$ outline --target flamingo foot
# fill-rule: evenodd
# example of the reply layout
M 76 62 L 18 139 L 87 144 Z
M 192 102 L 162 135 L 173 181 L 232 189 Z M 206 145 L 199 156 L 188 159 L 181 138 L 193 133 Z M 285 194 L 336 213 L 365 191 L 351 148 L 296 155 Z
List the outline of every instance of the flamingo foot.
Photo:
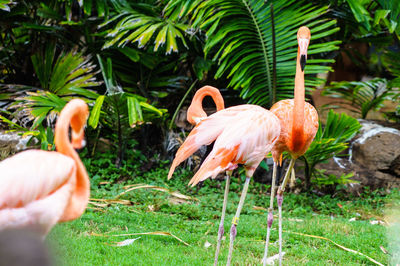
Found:
M 270 234 L 273 221 L 273 213 L 271 207 L 269 210 L 267 222 L 267 231 L 266 242 L 264 256 L 262 262 L 263 262 L 263 266 L 265 266 L 267 261 L 268 253 L 268 249 L 270 237 Z
M 228 257 L 227 266 L 229 266 L 231 263 L 232 256 L 233 250 L 233 244 L 237 234 L 237 225 L 233 223 L 230 230 L 230 244 Z M 236 216 L 234 219 L 235 220 Z

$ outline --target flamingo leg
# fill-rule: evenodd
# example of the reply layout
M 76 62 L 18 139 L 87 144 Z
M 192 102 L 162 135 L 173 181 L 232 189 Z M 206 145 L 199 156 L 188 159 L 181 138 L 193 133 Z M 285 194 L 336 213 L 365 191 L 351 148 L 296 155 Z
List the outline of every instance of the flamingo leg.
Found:
M 268 255 L 268 249 L 270 237 L 270 233 L 273 221 L 273 204 L 275 195 L 276 175 L 277 168 L 277 164 L 275 161 L 273 167 L 272 180 L 271 189 L 270 202 L 270 206 L 268 209 L 267 231 L 266 242 L 263 260 L 263 266 L 267 265 L 266 264 L 267 259 Z
M 222 237 L 224 234 L 224 220 L 226 211 L 227 201 L 228 197 L 229 189 L 230 178 L 232 174 L 232 171 L 226 171 L 226 180 L 224 196 L 223 206 L 222 210 L 221 219 L 219 227 L 218 234 L 217 246 L 215 254 L 214 266 L 216 266 L 218 261 L 219 251 L 220 253 L 221 241 Z
M 236 229 L 238 222 L 241 210 L 243 206 L 246 196 L 250 180 L 251 177 L 247 176 L 246 177 L 246 178 L 244 186 L 242 192 L 237 210 L 235 215 L 232 221 L 232 225 L 230 231 L 230 243 L 228 257 L 227 262 L 227 266 L 229 266 L 231 263 L 233 248 L 233 243 L 237 234 L 237 230 Z
M 292 158 L 289 165 L 283 181 L 281 185 L 278 189 L 277 195 L 278 211 L 279 221 L 278 226 L 279 224 L 279 265 L 281 266 L 282 264 L 282 211 L 283 195 L 286 185 L 289 179 L 289 177 L 292 173 L 293 165 L 294 167 L 295 160 L 296 159 Z

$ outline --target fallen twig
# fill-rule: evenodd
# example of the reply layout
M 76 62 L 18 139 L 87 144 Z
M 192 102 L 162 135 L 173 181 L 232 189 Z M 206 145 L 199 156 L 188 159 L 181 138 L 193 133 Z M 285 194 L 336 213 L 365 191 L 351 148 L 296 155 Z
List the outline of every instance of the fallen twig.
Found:
M 117 199 L 121 196 L 131 191 L 138 189 L 146 188 L 147 189 L 152 189 L 160 191 L 165 192 L 177 198 L 185 200 L 193 200 L 198 201 L 198 199 L 196 198 L 184 195 L 177 191 L 172 191 L 166 188 L 152 185 L 144 184 L 136 184 L 132 185 L 128 185 L 123 187 L 126 190 L 118 195 L 117 195 L 116 199 Z
M 305 234 L 296 232 L 287 231 L 283 230 L 285 232 L 298 235 L 325 240 L 330 242 L 337 246 L 338 247 L 346 251 L 363 256 L 365 257 L 372 262 L 378 265 L 383 266 L 384 266 L 383 264 L 362 253 L 358 251 L 345 247 L 337 243 L 332 240 L 325 237 L 318 236 L 314 235 Z
M 176 236 L 168 232 L 159 231 L 155 231 L 156 232 L 133 233 L 123 234 L 111 235 L 92 233 L 89 234 L 92 236 L 111 237 L 129 236 L 136 235 L 157 235 L 166 236 L 170 236 L 176 239 L 187 246 L 189 246 L 191 245 Z

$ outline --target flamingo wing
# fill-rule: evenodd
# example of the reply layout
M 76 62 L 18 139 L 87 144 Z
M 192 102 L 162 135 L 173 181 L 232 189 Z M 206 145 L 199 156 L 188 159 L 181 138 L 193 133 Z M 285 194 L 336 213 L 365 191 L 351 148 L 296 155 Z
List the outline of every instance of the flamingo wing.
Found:
M 253 106 L 236 115 L 234 120 L 225 126 L 222 133 L 218 137 L 211 152 L 201 166 L 199 170 L 191 180 L 189 184 L 193 186 L 209 177 L 215 178 L 217 174 L 226 170 L 234 168 L 239 164 L 244 164 L 249 174 L 252 175 L 254 171 L 263 158 L 267 155 L 278 138 L 280 133 L 280 126 L 278 118 L 269 111 L 257 106 Z
M 29 150 L 18 154 L 0 163 L 0 229 L 12 227 L 31 226 L 39 226 L 45 234 L 61 217 L 68 202 L 73 188 L 76 182 L 76 169 L 74 161 L 70 158 L 57 152 L 49 152 L 37 150 Z
M 227 124 L 229 124 L 232 119 L 236 119 L 237 114 L 247 109 L 239 106 L 224 109 L 205 118 L 198 123 L 190 133 L 184 142 L 178 150 L 169 171 L 168 178 L 169 180 L 173 174 L 175 169 L 179 164 L 185 160 L 195 152 L 202 146 L 211 144 L 222 132 Z

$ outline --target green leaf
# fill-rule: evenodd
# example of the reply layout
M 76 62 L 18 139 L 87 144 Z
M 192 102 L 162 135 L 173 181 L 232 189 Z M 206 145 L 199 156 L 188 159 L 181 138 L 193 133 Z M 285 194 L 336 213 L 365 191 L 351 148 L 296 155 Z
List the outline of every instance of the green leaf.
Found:
M 101 110 L 105 97 L 104 95 L 100 95 L 96 100 L 89 117 L 88 123 L 93 129 L 97 128 L 100 116 Z
M 376 10 L 375 13 L 373 24 L 375 26 L 379 24 L 381 20 L 387 17 L 387 16 L 390 12 L 390 10 Z
M 134 62 L 139 62 L 140 58 L 138 51 L 132 48 L 126 47 L 125 47 L 117 49 L 120 51 L 125 55 L 131 60 Z
M 194 12 L 193 27 L 206 31 L 207 37 L 204 49 L 204 54 L 218 63 L 218 69 L 214 78 L 229 77 L 229 87 L 240 90 L 240 96 L 250 103 L 263 105 L 269 107 L 276 101 L 287 98 L 293 97 L 293 93 L 297 44 L 297 31 L 299 27 L 305 25 L 311 29 L 311 43 L 309 47 L 309 59 L 306 68 L 306 87 L 317 86 L 324 81 L 317 78 L 315 74 L 331 71 L 331 68 L 326 64 L 331 63 L 332 59 L 320 59 L 322 54 L 328 53 L 339 48 L 340 41 L 334 41 L 327 43 L 325 39 L 339 30 L 335 20 L 328 20 L 320 17 L 328 11 L 328 6 L 319 7 L 308 2 L 273 0 L 265 4 L 263 0 L 245 1 L 234 0 L 228 1 L 207 0 L 200 3 Z M 276 89 L 273 85 L 273 55 L 271 22 L 272 23 L 270 4 L 274 4 L 274 18 L 276 49 Z
M 127 97 L 128 115 L 129 120 L 129 124 L 131 127 L 135 127 L 137 123 L 143 122 L 142 110 L 141 109 L 139 101 L 134 97 Z

